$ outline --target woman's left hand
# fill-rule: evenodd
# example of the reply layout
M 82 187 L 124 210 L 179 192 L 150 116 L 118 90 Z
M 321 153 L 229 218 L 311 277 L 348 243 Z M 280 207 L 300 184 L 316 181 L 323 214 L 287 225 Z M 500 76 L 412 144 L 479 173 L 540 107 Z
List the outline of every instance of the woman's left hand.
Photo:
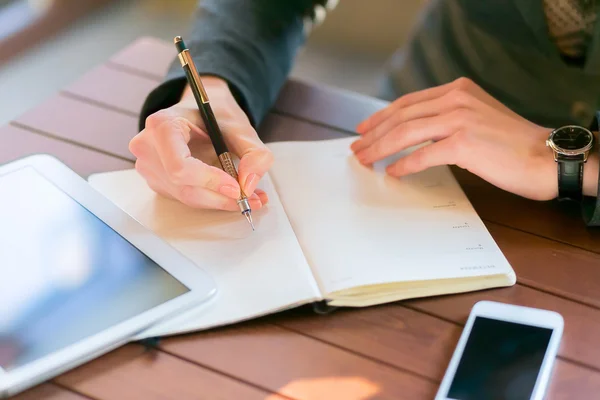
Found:
M 388 167 L 386 173 L 398 177 L 418 172 L 437 165 L 455 165 L 468 170 L 496 186 L 527 198 L 538 200 L 548 200 L 557 197 L 557 167 L 551 150 L 544 143 L 551 129 L 539 126 L 521 117 L 503 105 L 470 80 L 462 78 L 451 83 L 402 96 L 358 125 L 357 130 L 361 137 L 352 144 L 352 149 L 361 164 L 369 165 L 405 149 L 430 141 Z

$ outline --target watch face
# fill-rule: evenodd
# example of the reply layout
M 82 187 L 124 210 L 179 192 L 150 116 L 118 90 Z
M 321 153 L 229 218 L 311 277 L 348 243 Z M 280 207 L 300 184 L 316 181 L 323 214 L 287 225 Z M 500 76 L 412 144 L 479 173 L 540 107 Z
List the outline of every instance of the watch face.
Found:
M 556 130 L 552 136 L 552 140 L 557 147 L 566 150 L 574 150 L 583 149 L 591 143 L 593 139 L 592 134 L 587 130 L 583 128 L 575 126 L 568 126 L 557 130 Z

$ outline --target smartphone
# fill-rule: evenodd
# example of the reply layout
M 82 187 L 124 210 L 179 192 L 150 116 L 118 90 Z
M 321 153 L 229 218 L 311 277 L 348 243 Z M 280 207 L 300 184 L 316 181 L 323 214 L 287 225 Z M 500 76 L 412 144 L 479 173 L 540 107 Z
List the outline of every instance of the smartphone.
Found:
M 540 400 L 544 397 L 562 335 L 564 323 L 562 316 L 552 311 L 482 300 L 474 305 L 443 379 L 435 400 Z

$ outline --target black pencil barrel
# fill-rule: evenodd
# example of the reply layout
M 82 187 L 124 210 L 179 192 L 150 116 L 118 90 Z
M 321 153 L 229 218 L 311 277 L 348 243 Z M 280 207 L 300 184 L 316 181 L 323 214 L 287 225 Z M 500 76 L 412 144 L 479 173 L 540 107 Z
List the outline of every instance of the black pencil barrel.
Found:
M 185 65 L 183 68 L 187 76 L 192 91 L 198 105 L 201 116 L 204 122 L 206 131 L 210 138 L 214 148 L 218 156 L 228 151 L 219 127 L 213 112 L 208 102 L 204 103 L 200 91 L 192 77 L 192 73 L 189 65 Z

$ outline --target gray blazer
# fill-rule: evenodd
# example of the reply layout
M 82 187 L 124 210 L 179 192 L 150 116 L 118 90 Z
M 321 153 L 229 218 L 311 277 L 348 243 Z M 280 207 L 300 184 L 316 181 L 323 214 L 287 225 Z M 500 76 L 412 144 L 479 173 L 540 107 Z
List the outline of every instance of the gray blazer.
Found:
M 581 68 L 566 65 L 549 37 L 541 0 L 430 0 L 406 46 L 393 55 L 387 65 L 387 74 L 382 78 L 381 97 L 390 100 L 409 92 L 449 82 L 461 76 L 470 77 L 492 95 L 521 115 L 537 123 L 550 127 L 573 123 L 589 126 L 595 110 L 600 109 L 600 23 L 596 24 L 594 39 L 588 52 L 586 64 Z M 190 37 L 187 41 L 201 73 L 218 75 L 230 83 L 240 102 L 256 125 L 260 122 L 275 99 L 292 66 L 294 56 L 305 40 L 304 20 L 313 16 L 315 5 L 328 2 L 324 0 L 201 0 L 198 7 Z M 169 94 L 184 86 L 184 75 L 175 61 L 165 81 Z M 145 114 L 176 100 L 158 91 L 144 108 Z
M 541 0 L 430 0 L 423 11 L 407 45 L 391 57 L 381 87 L 381 97 L 390 100 L 406 93 L 449 82 L 462 76 L 470 77 L 492 95 L 519 114 L 541 125 L 555 127 L 571 123 L 590 126 L 600 101 L 600 22 L 596 24 L 595 35 L 583 67 L 568 66 L 561 58 L 557 48 L 549 38 Z M 200 73 L 218 76 L 226 80 L 240 105 L 245 110 L 254 126 L 258 126 L 276 98 L 291 69 L 295 55 L 306 39 L 305 21 L 315 16 L 315 5 L 325 5 L 328 0 L 201 0 L 197 9 L 191 35 L 186 41 Z M 186 83 L 184 73 L 175 59 L 165 81 L 149 95 L 143 107 L 139 129 L 143 129 L 146 116 L 177 102 Z
M 519 114 L 541 125 L 555 127 L 570 123 L 589 126 L 600 103 L 600 23 L 596 24 L 594 38 L 591 44 L 583 67 L 568 66 L 561 58 L 558 50 L 549 37 L 541 0 L 436 0 L 429 4 L 407 47 L 394 55 L 388 66 L 389 74 L 382 88 L 385 98 L 393 98 L 400 94 L 451 81 L 461 76 L 470 77 L 492 95 Z

